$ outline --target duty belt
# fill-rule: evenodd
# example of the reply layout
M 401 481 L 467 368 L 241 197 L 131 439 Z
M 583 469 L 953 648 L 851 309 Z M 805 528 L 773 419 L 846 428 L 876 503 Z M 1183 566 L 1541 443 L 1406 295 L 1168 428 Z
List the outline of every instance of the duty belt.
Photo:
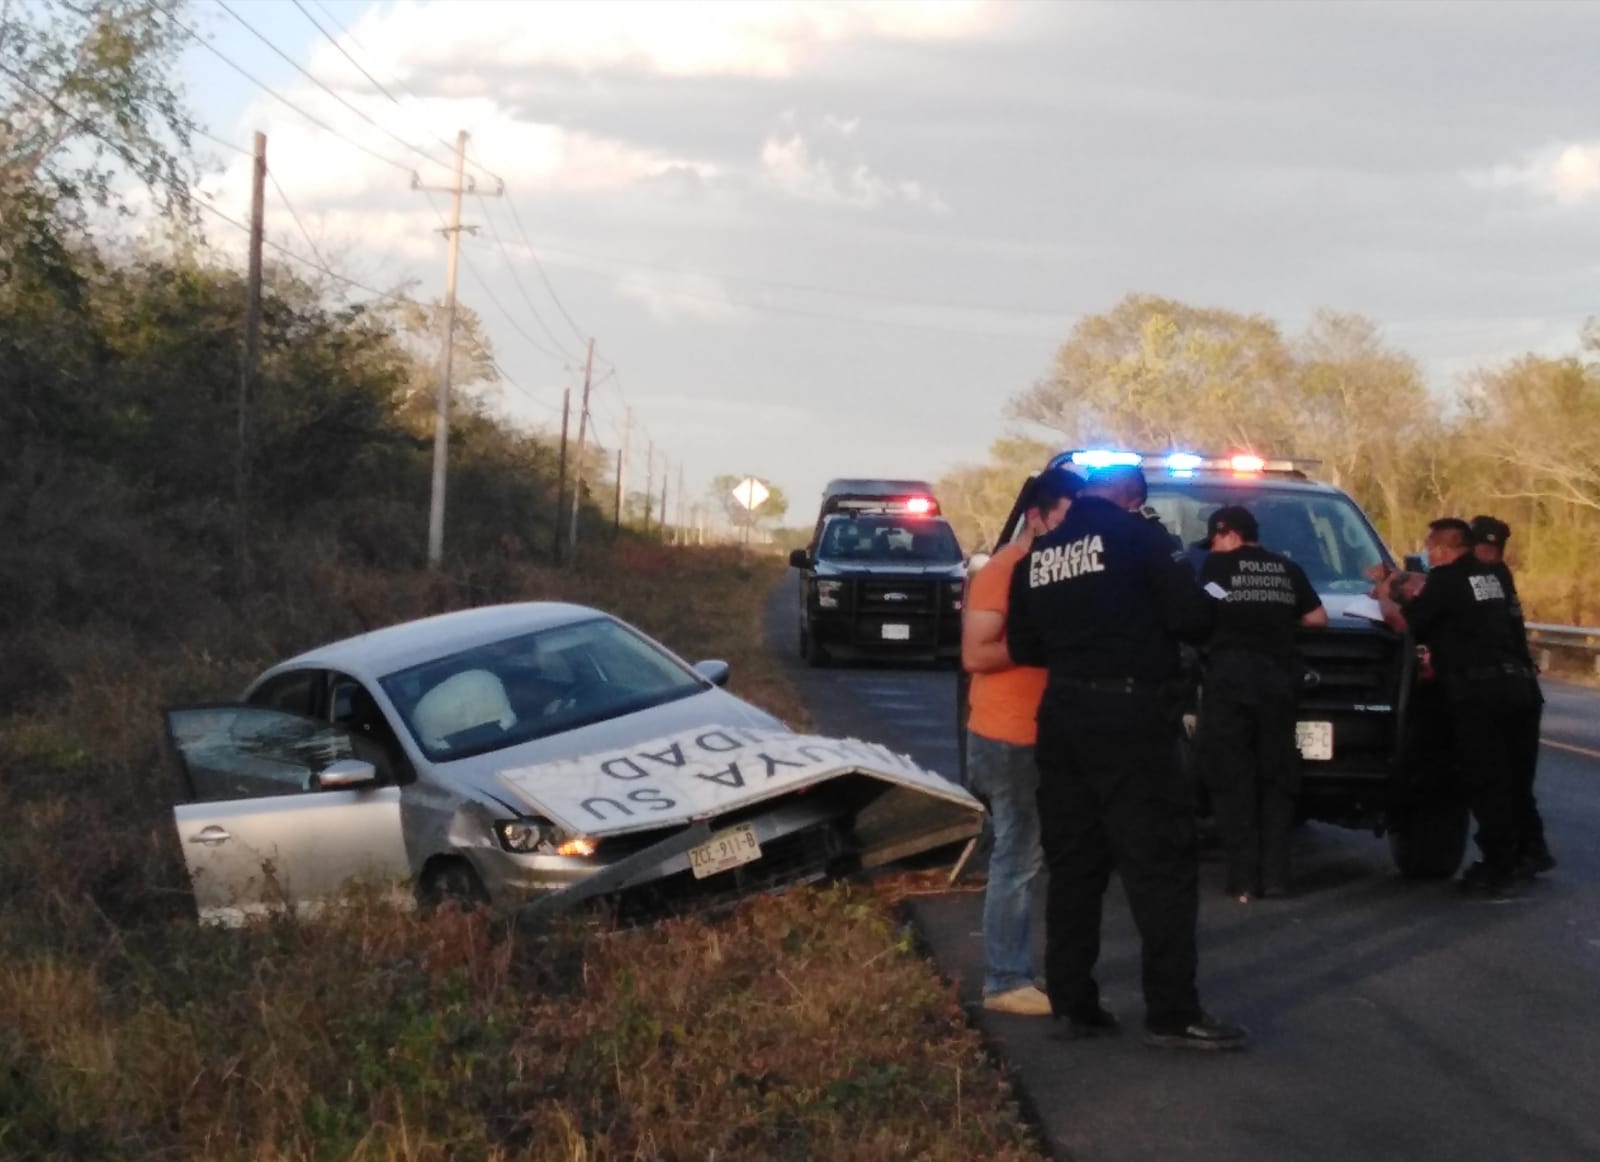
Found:
M 1166 682 L 1129 677 L 1105 678 L 1090 678 L 1066 677 L 1059 679 L 1063 685 L 1078 689 L 1127 694 L 1159 693 L 1164 689 Z

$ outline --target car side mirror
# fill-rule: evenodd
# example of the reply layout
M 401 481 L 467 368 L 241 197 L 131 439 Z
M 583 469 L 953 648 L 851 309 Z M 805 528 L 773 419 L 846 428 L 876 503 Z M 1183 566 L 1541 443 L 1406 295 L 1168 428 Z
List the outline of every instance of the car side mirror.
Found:
M 354 789 L 378 783 L 378 773 L 374 764 L 362 760 L 346 759 L 333 762 L 317 774 L 317 782 L 322 790 L 343 789 Z
M 694 664 L 693 669 L 703 678 L 715 686 L 724 687 L 728 683 L 730 675 L 730 665 L 724 660 L 704 660 Z
M 805 569 L 809 567 L 810 563 L 810 558 L 806 549 L 793 549 L 789 556 L 789 565 L 794 568 L 801 569 Z
M 1426 572 L 1428 567 L 1424 558 L 1419 555 L 1406 555 L 1403 561 L 1403 568 L 1408 572 L 1417 573 Z

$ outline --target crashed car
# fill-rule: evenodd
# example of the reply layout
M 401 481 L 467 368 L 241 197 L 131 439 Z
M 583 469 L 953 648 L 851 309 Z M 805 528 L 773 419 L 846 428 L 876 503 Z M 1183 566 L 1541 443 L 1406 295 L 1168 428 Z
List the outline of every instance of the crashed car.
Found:
M 600 611 L 570 604 L 524 603 L 472 609 L 405 623 L 321 647 L 272 667 L 248 686 L 241 701 L 167 710 L 167 729 L 184 778 L 174 820 L 201 917 L 234 922 L 283 907 L 312 910 L 340 896 L 352 880 L 405 884 L 424 906 L 447 899 L 511 909 L 538 899 L 598 897 L 649 911 L 836 874 L 851 867 L 854 814 L 893 783 L 979 809 L 961 788 L 878 746 L 792 734 L 777 719 L 722 690 L 730 668 L 717 660 L 690 665 L 638 630 Z

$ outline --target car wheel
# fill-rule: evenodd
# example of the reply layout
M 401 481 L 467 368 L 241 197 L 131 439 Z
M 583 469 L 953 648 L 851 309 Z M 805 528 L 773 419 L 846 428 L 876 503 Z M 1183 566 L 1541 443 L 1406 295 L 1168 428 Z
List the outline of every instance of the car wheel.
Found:
M 1393 859 L 1401 875 L 1409 879 L 1445 879 L 1454 875 L 1464 859 L 1470 827 L 1470 815 L 1465 805 L 1453 798 L 1439 797 L 1419 804 L 1405 811 L 1391 827 L 1388 834 Z
M 463 911 L 470 911 L 489 904 L 488 894 L 476 872 L 464 858 L 448 858 L 435 861 L 425 871 L 418 889 L 419 903 L 424 910 L 433 910 L 447 903 L 453 903 Z

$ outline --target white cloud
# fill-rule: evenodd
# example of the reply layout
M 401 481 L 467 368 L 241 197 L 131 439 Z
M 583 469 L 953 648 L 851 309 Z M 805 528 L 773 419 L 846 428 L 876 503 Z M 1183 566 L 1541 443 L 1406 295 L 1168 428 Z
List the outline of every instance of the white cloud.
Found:
M 805 69 L 832 45 L 862 39 L 945 40 L 975 35 L 1000 20 L 1000 7 L 986 0 L 836 0 L 828 4 L 796 0 L 679 0 L 671 5 L 654 0 L 545 0 L 541 3 L 510 5 L 498 0 L 455 0 L 427 3 L 408 1 L 372 12 L 357 25 L 354 35 L 384 76 L 400 75 L 411 81 L 436 71 L 452 72 L 463 59 L 487 66 L 563 66 L 589 71 L 620 67 L 674 76 L 789 77 Z M 335 66 L 335 49 L 323 48 L 315 59 L 319 65 Z
M 924 208 L 937 213 L 947 212 L 948 206 L 940 197 L 914 180 L 893 181 L 877 175 L 863 162 L 839 163 L 814 155 L 806 138 L 796 131 L 786 136 L 769 136 L 762 147 L 761 158 L 763 177 L 769 186 L 791 197 L 820 204 L 870 209 L 895 201 Z
M 616 288 L 619 294 L 644 305 L 652 317 L 665 321 L 688 318 L 722 323 L 744 321 L 752 312 L 730 299 L 725 286 L 715 277 L 693 273 L 638 270 L 627 273 L 618 282 Z
M 1591 197 L 1600 197 L 1600 142 L 1559 145 L 1536 152 L 1517 164 L 1498 166 L 1483 174 L 1474 175 L 1475 183 L 1493 188 L 1519 188 L 1529 190 L 1563 205 L 1576 205 Z

